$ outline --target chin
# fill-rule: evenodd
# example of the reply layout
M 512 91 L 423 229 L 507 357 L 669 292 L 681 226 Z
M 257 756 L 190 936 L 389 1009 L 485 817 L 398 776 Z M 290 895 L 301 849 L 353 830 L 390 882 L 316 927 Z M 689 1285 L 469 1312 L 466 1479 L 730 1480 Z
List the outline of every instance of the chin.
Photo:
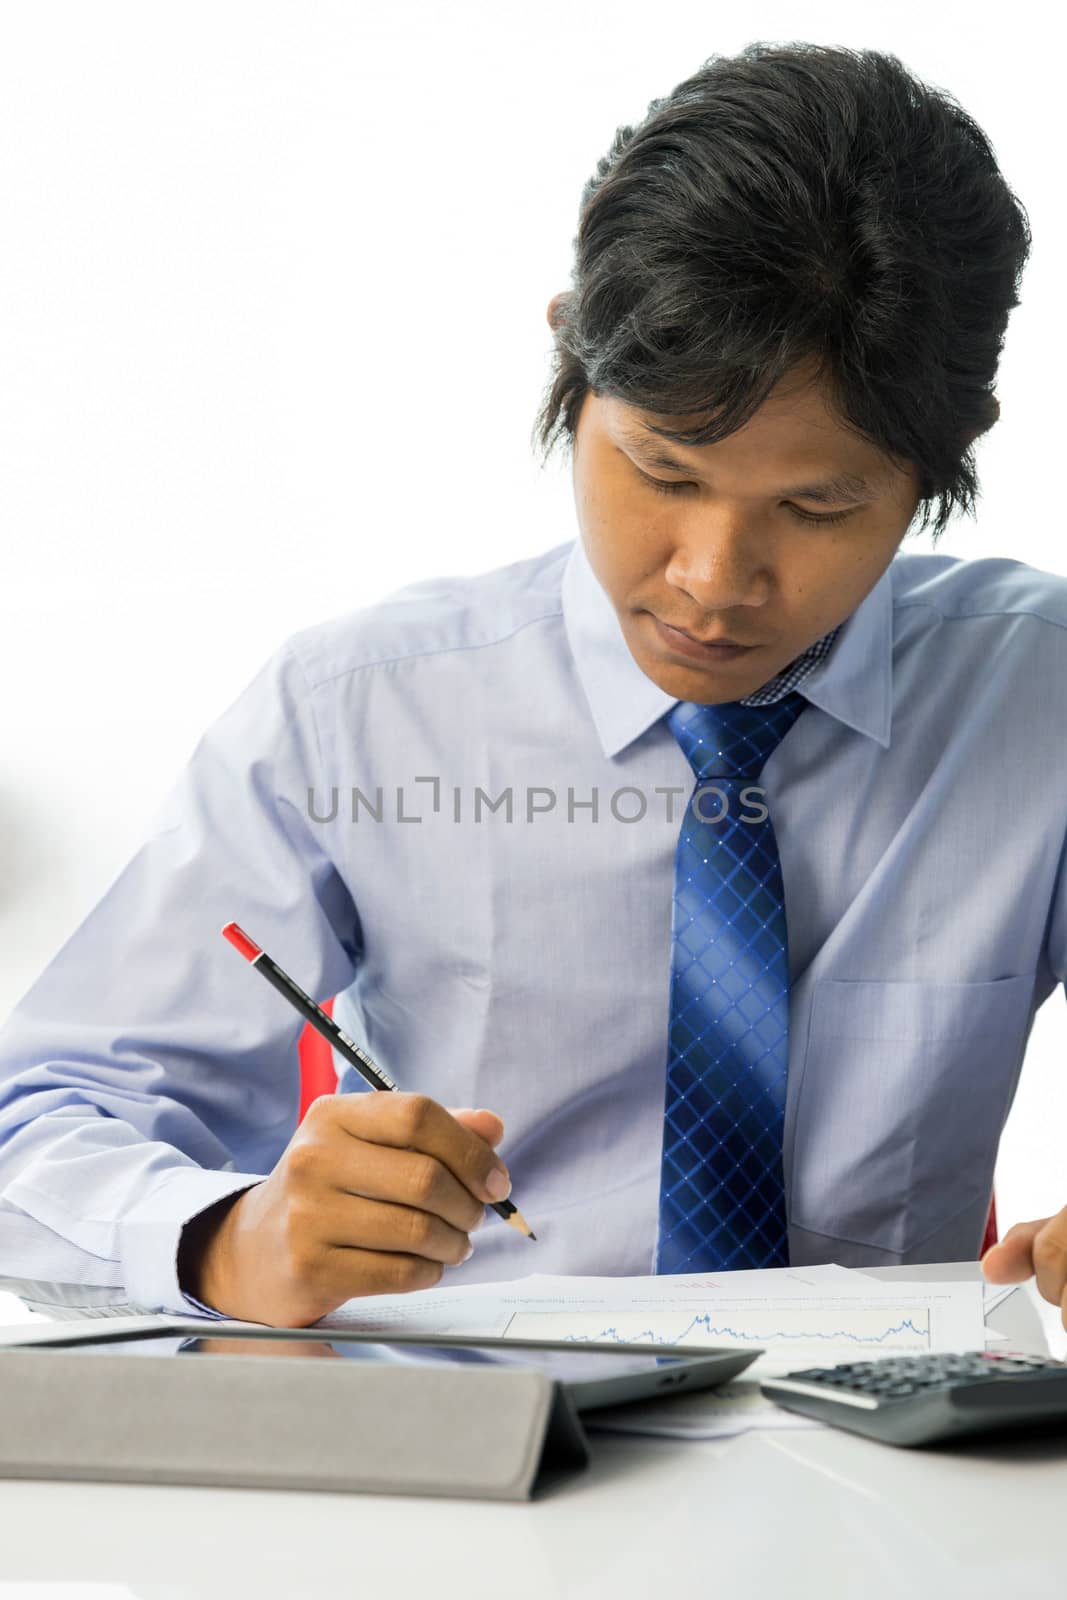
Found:
M 644 674 L 662 690 L 674 698 L 707 704 L 732 702 L 746 697 L 760 687 L 760 683 L 743 681 L 725 671 L 708 668 L 667 665 L 634 655 Z

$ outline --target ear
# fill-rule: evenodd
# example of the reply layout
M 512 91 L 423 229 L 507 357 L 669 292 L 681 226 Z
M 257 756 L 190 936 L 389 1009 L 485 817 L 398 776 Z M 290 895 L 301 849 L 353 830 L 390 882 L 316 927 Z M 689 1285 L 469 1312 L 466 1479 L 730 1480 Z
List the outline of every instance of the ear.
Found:
M 995 395 L 988 396 L 988 420 L 964 441 L 967 447 L 977 438 L 982 436 L 985 432 L 989 431 L 999 419 L 1000 413 L 1000 405 L 999 400 Z
M 550 327 L 554 332 L 560 318 L 561 304 L 568 298 L 567 291 L 562 291 L 553 296 L 547 307 L 547 319 Z

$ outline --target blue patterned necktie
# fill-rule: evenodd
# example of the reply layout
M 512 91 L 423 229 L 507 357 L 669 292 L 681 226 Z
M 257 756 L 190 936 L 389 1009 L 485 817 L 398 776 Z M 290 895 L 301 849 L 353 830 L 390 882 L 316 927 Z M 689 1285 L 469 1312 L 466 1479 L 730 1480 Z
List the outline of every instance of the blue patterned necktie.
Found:
M 669 1033 L 657 1264 L 658 1273 L 699 1272 L 788 1264 L 782 1162 L 782 1139 L 788 1057 L 789 984 L 784 896 L 776 841 L 761 789 L 757 788 L 763 765 L 808 702 L 795 691 L 768 705 L 678 703 L 665 718 L 698 778 L 682 823 L 675 863 Z

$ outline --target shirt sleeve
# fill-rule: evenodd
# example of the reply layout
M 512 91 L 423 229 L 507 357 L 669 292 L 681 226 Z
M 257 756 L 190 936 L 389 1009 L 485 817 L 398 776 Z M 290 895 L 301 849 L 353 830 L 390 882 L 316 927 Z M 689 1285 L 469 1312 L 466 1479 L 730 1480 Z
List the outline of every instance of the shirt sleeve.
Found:
M 289 640 L 202 737 L 135 854 L 0 1027 L 0 1272 L 73 1284 L 118 1285 L 145 1310 L 215 1313 L 181 1293 L 176 1274 L 177 1249 L 183 1225 L 225 1195 L 263 1181 L 295 1131 L 299 1101 L 298 1039 L 305 1021 L 221 936 L 221 926 L 234 919 L 310 994 L 325 1000 L 352 983 L 361 943 L 355 905 L 307 803 L 308 790 L 323 782 L 312 691 Z
M 1046 934 L 1044 955 L 1052 978 L 1056 984 L 1063 984 L 1067 994 L 1067 836 L 1064 837 L 1054 882 Z

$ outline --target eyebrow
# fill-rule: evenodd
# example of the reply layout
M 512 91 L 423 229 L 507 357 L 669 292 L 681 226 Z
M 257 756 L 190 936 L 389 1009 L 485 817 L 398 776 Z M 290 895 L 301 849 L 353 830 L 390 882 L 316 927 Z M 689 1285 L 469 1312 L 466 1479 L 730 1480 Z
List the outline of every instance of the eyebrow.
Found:
M 865 478 L 849 472 L 843 472 L 826 480 L 787 487 L 778 492 L 783 495 L 805 498 L 824 503 L 857 502 L 873 497 L 878 491 Z M 618 426 L 625 443 L 640 453 L 646 463 L 670 470 L 691 474 L 694 469 L 676 458 L 656 441 L 657 437 L 646 429 L 623 423 Z

